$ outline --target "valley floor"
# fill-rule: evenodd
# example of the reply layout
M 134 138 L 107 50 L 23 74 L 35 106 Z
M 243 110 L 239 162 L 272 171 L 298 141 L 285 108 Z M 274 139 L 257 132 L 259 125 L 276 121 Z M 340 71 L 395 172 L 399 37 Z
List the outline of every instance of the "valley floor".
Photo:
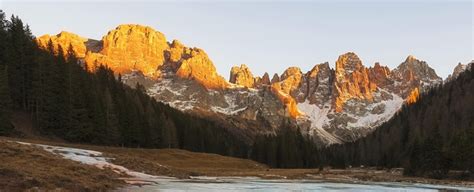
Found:
M 34 146 L 20 144 L 15 141 L 92 150 L 103 152 L 103 156 L 107 157 L 111 163 L 125 167 L 131 170 L 152 175 L 168 176 L 185 179 L 198 176 L 217 177 L 257 177 L 267 179 L 296 179 L 346 183 L 387 182 L 419 183 L 470 187 L 474 187 L 474 181 L 440 180 L 403 176 L 400 169 L 384 170 L 377 170 L 369 168 L 355 168 L 342 170 L 338 169 L 327 169 L 323 170 L 313 169 L 272 169 L 262 164 L 250 160 L 228 157 L 214 154 L 198 153 L 175 149 L 140 149 L 98 146 L 71 144 L 35 140 L 15 139 L 2 137 L 0 143 L 0 188 L 13 190 L 37 188 L 42 189 L 61 189 L 66 190 L 93 191 L 118 188 L 125 185 L 126 175 L 117 173 L 109 169 L 101 169 L 65 159 Z
M 118 179 L 120 175 L 108 169 L 100 169 L 96 167 L 82 164 L 78 162 L 67 160 L 39 148 L 33 146 L 25 145 L 10 141 L 10 139 L 0 138 L 0 191 L 19 191 L 30 190 L 35 191 L 39 190 L 44 191 L 102 191 L 123 186 L 126 183 Z

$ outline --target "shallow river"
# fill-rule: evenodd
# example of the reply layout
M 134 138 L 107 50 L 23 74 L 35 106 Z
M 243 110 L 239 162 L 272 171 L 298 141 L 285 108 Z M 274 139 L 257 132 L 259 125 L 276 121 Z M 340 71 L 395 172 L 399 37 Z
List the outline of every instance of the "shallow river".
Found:
M 386 183 L 347 184 L 345 183 L 335 183 L 308 181 L 274 180 L 265 180 L 253 178 L 197 178 L 186 180 L 182 180 L 170 178 L 165 178 L 161 179 L 157 179 L 157 183 L 143 186 L 135 186 L 124 189 L 121 191 L 212 191 L 218 192 L 225 191 L 268 191 L 272 192 L 287 191 L 349 191 L 353 192 L 380 191 L 474 191 L 474 189 L 436 185 L 416 184 Z

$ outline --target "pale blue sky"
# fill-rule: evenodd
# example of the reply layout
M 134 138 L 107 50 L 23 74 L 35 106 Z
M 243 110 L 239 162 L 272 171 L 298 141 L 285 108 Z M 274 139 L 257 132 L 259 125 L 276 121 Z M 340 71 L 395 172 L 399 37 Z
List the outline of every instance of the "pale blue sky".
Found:
M 110 30 L 121 24 L 130 23 L 148 25 L 165 34 L 168 40 L 177 39 L 189 46 L 203 48 L 214 62 L 220 74 L 228 78 L 231 66 L 246 63 L 256 75 L 261 75 L 266 71 L 271 74 L 276 72 L 280 73 L 289 66 L 298 66 L 304 71 L 309 70 L 316 64 L 328 61 L 332 66 L 339 55 L 352 50 L 358 54 L 366 66 L 371 66 L 377 61 L 392 68 L 396 67 L 410 54 L 428 62 L 442 78 L 447 76 L 458 62 L 466 63 L 474 58 L 473 43 L 473 1 L 399 1 L 300 1 L 296 2 L 290 1 L 212 1 L 98 1 L 26 1 L 0 0 L 0 7 L 8 14 L 17 14 L 32 27 L 34 35 L 55 34 L 63 30 L 70 31 L 85 37 L 99 39 Z

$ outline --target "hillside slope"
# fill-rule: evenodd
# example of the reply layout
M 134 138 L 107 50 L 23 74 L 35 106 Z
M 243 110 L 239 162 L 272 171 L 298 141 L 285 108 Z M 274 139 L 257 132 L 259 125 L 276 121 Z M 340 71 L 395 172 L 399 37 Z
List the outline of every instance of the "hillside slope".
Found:
M 421 95 L 417 102 L 406 106 L 389 121 L 380 126 L 375 132 L 354 142 L 330 147 L 328 154 L 328 162 L 336 166 L 363 165 L 390 167 L 401 166 L 405 167 L 405 173 L 411 175 L 429 176 L 439 178 L 445 177 L 450 169 L 465 171 L 464 177 L 472 176 L 474 172 L 474 129 L 474 70 L 471 68 L 459 73 L 456 78 L 432 89 Z
M 46 190 L 47 191 L 53 190 L 66 191 L 102 191 L 117 188 L 126 184 L 119 179 L 120 175 L 106 169 L 105 170 L 90 166 L 85 165 L 58 157 L 39 148 L 20 144 L 4 138 L 0 138 L 0 168 L 0 187 L 2 191 Z

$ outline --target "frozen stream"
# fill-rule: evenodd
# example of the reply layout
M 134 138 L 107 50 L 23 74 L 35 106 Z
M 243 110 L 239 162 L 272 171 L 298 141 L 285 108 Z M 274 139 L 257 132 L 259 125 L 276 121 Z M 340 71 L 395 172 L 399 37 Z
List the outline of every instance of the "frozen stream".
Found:
M 349 191 L 353 192 L 364 191 L 450 191 L 474 191 L 472 188 L 467 188 L 437 185 L 402 183 L 376 182 L 371 182 L 360 184 L 338 183 L 333 183 L 321 181 L 297 180 L 266 180 L 258 178 L 246 177 L 218 177 L 194 177 L 191 179 L 179 179 L 168 177 L 150 175 L 129 170 L 125 167 L 113 164 L 109 162 L 110 159 L 103 156 L 101 152 L 74 148 L 17 142 L 26 145 L 34 145 L 40 147 L 49 152 L 60 155 L 64 158 L 101 168 L 110 168 L 115 171 L 128 174 L 131 177 L 123 179 L 131 185 L 117 191 L 214 191 L 218 192 L 225 191 L 269 191 L 273 192 L 282 191 Z
M 474 191 L 474 189 L 455 187 L 434 185 L 414 184 L 388 183 L 373 183 L 359 184 L 333 183 L 312 181 L 290 180 L 264 180 L 257 178 L 194 178 L 189 180 L 169 179 L 161 179 L 156 184 L 141 186 L 131 186 L 119 191 L 205 191 L 210 192 L 233 191 L 268 191 L 272 192 L 289 191 L 346 191 L 355 192 L 378 191 Z

